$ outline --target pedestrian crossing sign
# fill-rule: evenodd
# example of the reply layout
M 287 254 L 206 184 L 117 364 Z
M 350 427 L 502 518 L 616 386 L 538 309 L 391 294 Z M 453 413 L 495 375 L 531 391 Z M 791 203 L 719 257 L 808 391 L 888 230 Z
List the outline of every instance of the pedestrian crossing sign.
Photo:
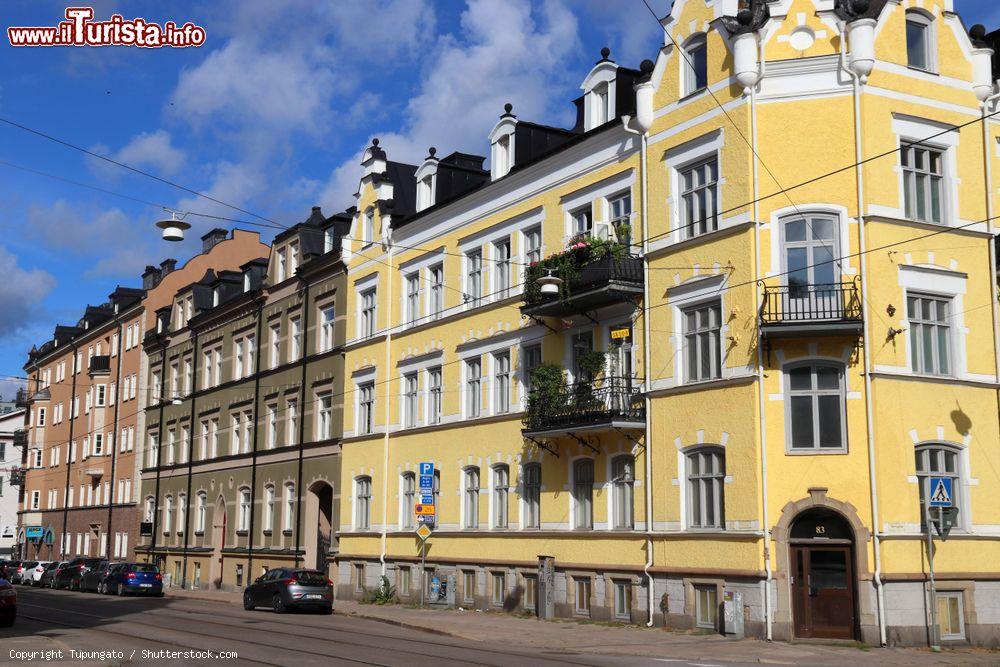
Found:
M 953 506 L 953 479 L 949 477 L 930 477 L 930 490 L 929 507 L 949 507 Z

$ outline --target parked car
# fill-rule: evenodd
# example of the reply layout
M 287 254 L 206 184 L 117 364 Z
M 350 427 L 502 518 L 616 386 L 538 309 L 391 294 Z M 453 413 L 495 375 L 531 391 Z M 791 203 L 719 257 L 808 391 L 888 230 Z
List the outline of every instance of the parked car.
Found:
M 9 627 L 13 625 L 15 621 L 16 615 L 17 593 L 14 587 L 8 580 L 0 578 L 0 627 Z
M 80 591 L 93 592 L 101 592 L 100 586 L 109 572 L 112 566 L 118 563 L 112 563 L 106 560 L 103 560 L 82 576 L 80 587 Z
M 35 567 L 29 572 L 22 574 L 23 583 L 25 583 L 31 586 L 38 586 L 38 581 L 45 570 L 52 561 L 38 561 Z
M 38 584 L 39 587 L 47 587 L 51 588 L 56 574 L 57 574 L 60 569 L 68 565 L 68 561 L 54 561 L 47 566 L 47 567 L 40 577 Z
M 28 573 L 37 565 L 38 561 L 22 561 L 15 571 L 12 574 L 10 581 L 13 584 L 22 584 L 27 583 L 24 579 L 25 573 Z
M 83 575 L 99 565 L 103 559 L 99 558 L 77 558 L 70 561 L 65 567 L 60 569 L 57 575 L 53 577 L 53 583 L 52 588 L 58 589 L 67 588 L 70 590 L 79 590 Z
M 258 606 L 268 606 L 276 613 L 282 613 L 294 609 L 311 609 L 327 614 L 332 613 L 333 601 L 333 593 L 332 582 L 321 571 L 289 568 L 276 568 L 267 572 L 247 587 L 244 593 L 244 609 L 251 610 Z
M 103 582 L 103 592 L 107 594 L 115 594 L 122 596 L 133 594 L 163 596 L 162 576 L 157 566 L 147 563 L 120 563 L 110 569 Z

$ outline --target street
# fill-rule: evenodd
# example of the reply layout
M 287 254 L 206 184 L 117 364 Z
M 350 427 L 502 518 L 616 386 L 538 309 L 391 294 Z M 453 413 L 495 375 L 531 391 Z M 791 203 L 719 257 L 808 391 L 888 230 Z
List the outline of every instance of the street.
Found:
M 80 664 L 69 651 L 121 651 L 122 657 L 99 654 L 81 664 L 152 664 L 178 657 L 154 654 L 159 651 L 233 652 L 237 657 L 180 655 L 179 662 L 186 665 L 230 663 L 272 665 L 428 665 L 453 664 L 566 666 L 570 665 L 615 666 L 623 665 L 702 664 L 678 660 L 648 659 L 625 656 L 587 655 L 489 644 L 441 636 L 357 618 L 300 614 L 280 616 L 263 609 L 248 613 L 238 605 L 183 598 L 124 598 L 65 591 L 19 587 L 19 615 L 14 629 L 0 629 L 0 662 L 17 662 L 19 652 L 63 650 L 65 663 Z

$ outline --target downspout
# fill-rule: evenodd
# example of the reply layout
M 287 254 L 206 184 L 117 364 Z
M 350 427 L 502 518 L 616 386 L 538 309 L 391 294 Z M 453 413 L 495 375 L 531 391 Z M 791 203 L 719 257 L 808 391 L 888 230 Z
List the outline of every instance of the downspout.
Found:
M 152 533 L 152 538 L 149 553 L 155 565 L 157 558 L 155 553 L 158 527 L 160 515 L 159 503 L 160 497 L 161 468 L 160 463 L 162 447 L 163 423 L 165 404 L 163 394 L 163 388 L 165 380 L 167 343 L 163 342 L 161 353 L 160 386 L 157 398 L 158 402 L 157 444 L 155 456 L 155 474 L 154 505 Z M 143 439 L 148 443 L 148 439 L 142 433 Z M 144 345 L 141 353 L 146 353 Z
M 762 347 L 758 339 L 756 355 L 758 398 L 759 432 L 761 451 L 761 534 L 763 538 L 763 559 L 766 578 L 762 581 L 765 623 L 765 639 L 770 642 L 773 638 L 773 602 L 771 598 L 771 587 L 773 579 L 769 521 L 769 496 L 766 415 L 764 359 Z M 751 146 L 753 206 L 752 213 L 754 224 L 754 280 L 756 285 L 761 278 L 760 235 L 759 174 L 756 92 L 758 83 L 762 80 L 766 72 L 766 64 L 763 40 L 758 38 L 757 55 L 759 66 L 757 80 L 745 88 L 750 97 Z M 754 289 L 754 313 L 760 313 L 761 305 L 761 294 L 759 289 Z
M 66 463 L 67 467 L 64 494 L 63 524 L 60 549 L 61 559 L 65 558 L 67 541 L 66 534 L 68 523 L 68 504 L 71 475 L 71 462 L 74 445 L 73 441 L 75 422 L 79 416 L 75 410 L 76 392 L 76 380 L 78 373 L 83 371 L 77 367 L 77 348 L 75 344 L 71 347 L 73 378 L 71 384 L 71 395 L 69 405 L 71 415 Z
M 647 628 L 654 625 L 655 585 L 650 570 L 654 563 L 653 526 L 652 457 L 650 380 L 651 370 L 650 347 L 650 328 L 648 320 L 648 310 L 650 302 L 649 287 L 648 243 L 647 152 L 647 136 L 653 121 L 653 100 L 654 88 L 650 79 L 653 69 L 652 61 L 646 60 L 641 64 L 641 71 L 648 77 L 636 86 L 636 129 L 629 127 L 630 118 L 624 115 L 622 119 L 624 131 L 638 136 L 640 144 L 640 189 L 641 235 L 643 262 L 643 359 L 645 420 L 644 456 L 646 559 L 643 570 L 647 583 L 647 601 L 648 613 Z
M 116 490 L 115 479 L 116 464 L 120 445 L 118 441 L 118 429 L 120 401 L 118 392 L 121 388 L 120 378 L 122 362 L 122 323 L 116 312 L 117 330 L 117 349 L 116 353 L 117 361 L 115 378 L 114 415 L 113 420 L 114 424 L 111 441 L 112 453 L 112 461 L 110 473 L 111 481 L 111 492 L 112 496 L 109 500 L 105 553 L 110 561 L 112 538 L 112 527 L 114 496 Z
M 301 333 L 302 339 L 299 350 L 301 373 L 300 379 L 299 424 L 296 492 L 297 498 L 295 536 L 295 565 L 298 569 L 302 556 L 301 527 L 302 502 L 304 497 L 302 491 L 302 480 L 304 453 L 305 423 L 306 386 L 307 382 L 307 349 L 309 318 L 309 300 L 310 284 L 306 280 L 303 290 L 302 325 Z
M 196 379 L 198 375 L 198 361 L 201 352 L 198 348 L 198 334 L 193 332 L 192 349 L 192 363 L 191 398 L 188 425 L 187 461 L 188 465 L 184 513 L 184 535 L 182 581 L 181 588 L 186 589 L 186 582 L 188 559 L 188 552 L 190 540 L 190 520 L 192 504 L 191 493 L 192 487 L 195 422 L 197 395 L 195 391 Z
M 388 250 L 387 308 L 385 352 L 385 384 L 386 388 L 385 399 L 385 413 L 383 447 L 383 473 L 382 478 L 383 494 L 383 501 L 382 524 L 380 534 L 380 575 L 385 576 L 386 569 L 388 510 L 390 420 L 392 379 L 391 374 L 391 358 L 393 299 L 393 285 L 394 281 L 392 277 L 394 249 L 390 233 L 387 240 L 389 245 Z
M 1000 98 L 1000 91 L 986 98 L 981 105 L 983 141 L 983 152 L 987 223 L 987 228 L 992 232 L 994 228 L 994 214 L 992 186 L 992 174 L 990 156 L 990 139 L 988 126 L 987 111 L 990 104 Z M 995 373 L 1000 374 L 1000 345 L 998 345 L 997 334 L 1000 330 L 997 308 L 998 296 L 998 289 L 996 277 L 997 269 L 996 245 L 994 237 L 989 244 L 990 273 L 995 278 L 991 280 L 991 308 L 993 320 L 994 332 Z
M 864 210 L 863 172 L 862 165 L 863 158 L 861 124 L 861 77 L 845 64 L 845 49 L 846 25 L 841 24 L 840 57 L 840 67 L 851 77 L 853 92 L 857 215 L 859 235 L 860 275 L 862 293 L 863 343 L 865 399 L 872 521 L 873 550 L 875 565 L 873 580 L 876 587 L 880 644 L 883 648 L 887 645 L 886 632 L 884 588 L 881 569 L 881 550 L 877 485 L 871 374 L 871 364 L 869 356 L 870 326 L 867 271 L 866 232 Z
M 261 361 L 263 356 L 262 335 L 262 324 L 264 297 L 263 293 L 258 296 L 258 300 L 256 316 L 257 322 L 255 337 L 254 384 L 254 407 L 255 425 L 252 443 L 251 474 L 251 498 L 249 515 L 247 581 L 252 580 L 253 566 L 254 523 L 256 496 L 256 480 L 259 434 L 261 423 L 259 416 L 260 401 L 259 397 L 260 383 Z

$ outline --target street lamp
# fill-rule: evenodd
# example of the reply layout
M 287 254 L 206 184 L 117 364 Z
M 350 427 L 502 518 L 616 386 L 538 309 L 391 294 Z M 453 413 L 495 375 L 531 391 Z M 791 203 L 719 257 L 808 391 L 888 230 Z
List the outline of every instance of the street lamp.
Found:
M 544 295 L 558 295 L 560 288 L 564 281 L 560 278 L 552 274 L 552 269 L 547 269 L 547 275 L 536 278 L 536 282 L 539 286 L 540 293 Z
M 162 230 L 162 238 L 168 241 L 177 242 L 184 240 L 184 231 L 190 228 L 190 224 L 183 221 L 176 211 L 170 210 L 171 218 L 158 221 L 154 225 Z

